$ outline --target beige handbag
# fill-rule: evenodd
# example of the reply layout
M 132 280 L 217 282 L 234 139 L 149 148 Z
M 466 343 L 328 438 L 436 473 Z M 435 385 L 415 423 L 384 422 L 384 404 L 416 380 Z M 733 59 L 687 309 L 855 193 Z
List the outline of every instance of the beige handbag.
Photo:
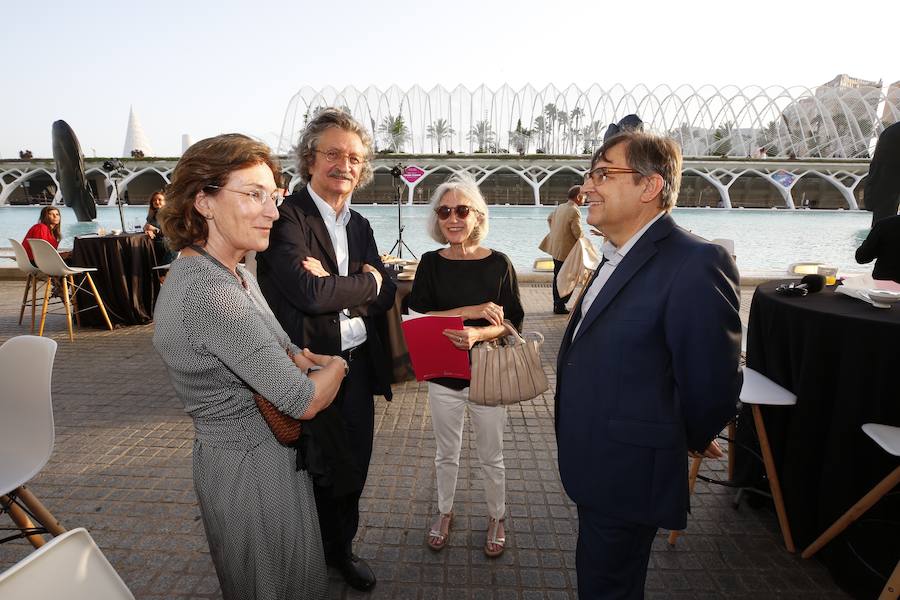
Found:
M 490 406 L 499 406 L 512 404 L 531 399 L 548 390 L 548 382 L 540 360 L 540 347 L 544 340 L 543 335 L 537 332 L 529 332 L 522 337 L 511 323 L 503 321 L 509 335 L 487 342 L 482 342 L 471 349 L 471 377 L 468 395 L 470 401 L 476 404 Z

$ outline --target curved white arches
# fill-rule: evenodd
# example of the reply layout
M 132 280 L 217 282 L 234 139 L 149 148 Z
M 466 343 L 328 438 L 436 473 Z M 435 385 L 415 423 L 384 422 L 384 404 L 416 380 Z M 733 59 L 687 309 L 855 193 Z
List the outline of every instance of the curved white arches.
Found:
M 57 205 L 61 200 L 61 193 L 59 187 L 59 183 L 56 177 L 55 171 L 42 167 L 37 168 L 20 170 L 20 175 L 7 184 L 3 184 L 0 188 L 0 206 L 7 204 L 9 198 L 15 190 L 23 184 L 37 175 L 43 173 L 50 177 L 56 187 L 56 191 L 52 203 Z M 4 175 L 13 171 L 11 170 L 4 173 Z M 2 176 L 0 176 L 0 181 L 2 181 Z
M 395 85 L 383 89 L 370 86 L 361 91 L 351 86 L 338 90 L 328 85 L 320 90 L 305 86 L 292 96 L 286 109 L 277 151 L 287 153 L 308 119 L 320 106 L 343 106 L 372 131 L 378 149 L 391 145 L 378 130 L 386 118 L 402 117 L 407 135 L 403 147 L 409 153 L 427 153 L 433 151 L 433 140 L 427 137 L 427 126 L 442 118 L 455 130 L 448 142 L 448 149 L 472 152 L 479 147 L 472 130 L 488 128 L 494 137 L 481 148 L 489 154 L 516 151 L 510 136 L 519 121 L 530 134 L 528 146 L 545 153 L 576 154 L 596 147 L 608 124 L 633 111 L 643 118 L 651 130 L 675 136 L 688 156 L 746 157 L 762 149 L 770 156 L 806 158 L 867 158 L 877 136 L 888 125 L 900 119 L 900 93 L 885 94 L 881 87 L 824 85 L 816 88 L 775 86 L 763 87 L 660 85 L 651 87 L 641 84 L 629 89 L 619 84 L 606 89 L 595 83 L 585 89 L 572 84 L 560 89 L 551 84 L 539 90 L 528 84 L 517 90 L 505 84 L 494 91 L 482 84 L 472 91 L 461 85 L 449 90 L 439 85 L 427 90 L 416 85 L 404 91 Z
M 731 191 L 736 181 L 746 175 L 759 176 L 771 184 L 780 196 L 783 208 L 795 208 L 793 189 L 803 179 L 811 176 L 821 178 L 837 191 L 847 209 L 859 209 L 855 193 L 864 182 L 869 166 L 867 160 L 730 160 L 723 158 L 704 159 L 687 157 L 682 173 L 700 177 L 718 192 L 720 207 L 732 208 Z M 425 172 L 413 185 L 404 181 L 406 201 L 412 204 L 416 189 L 433 173 L 442 172 L 450 174 L 469 173 L 481 184 L 497 173 L 515 173 L 532 190 L 534 206 L 540 204 L 542 187 L 556 174 L 568 172 L 581 176 L 586 172 L 588 160 L 585 156 L 551 156 L 533 155 L 526 157 L 479 154 L 470 156 L 456 155 L 403 156 L 404 164 L 414 163 Z M 39 174 L 47 174 L 59 188 L 55 170 L 41 162 L 41 166 L 16 162 L 0 165 L 0 206 L 8 204 L 10 196 L 27 180 Z M 138 164 L 126 167 L 125 175 L 119 182 L 119 194 L 124 193 L 130 182 L 149 171 L 156 172 L 168 183 L 176 161 L 162 161 L 154 165 Z M 284 186 L 292 193 L 301 182 L 294 157 L 284 157 L 281 164 Z M 109 176 L 95 164 L 87 164 L 86 176 L 102 175 L 110 191 L 109 204 L 116 204 L 115 189 Z M 384 157 L 377 156 L 373 163 L 373 171 L 381 173 L 389 170 L 399 162 L 397 154 Z M 62 201 L 58 191 L 54 203 Z

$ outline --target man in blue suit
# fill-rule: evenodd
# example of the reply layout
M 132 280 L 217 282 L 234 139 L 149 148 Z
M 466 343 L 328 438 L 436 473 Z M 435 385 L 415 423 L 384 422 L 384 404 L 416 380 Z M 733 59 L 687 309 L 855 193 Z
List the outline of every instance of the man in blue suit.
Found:
M 603 261 L 574 309 L 558 354 L 555 412 L 559 468 L 564 489 L 577 505 L 579 520 L 576 565 L 580 598 L 642 598 L 650 549 L 658 528 L 685 529 L 689 500 L 686 463 L 689 451 L 712 457 L 723 456 L 714 439 L 736 411 L 742 379 L 739 369 L 740 337 L 738 270 L 728 252 L 678 227 L 670 215 L 680 187 L 681 152 L 674 140 L 644 133 L 625 133 L 609 139 L 594 155 L 582 190 L 589 205 L 588 223 L 603 232 L 608 241 L 603 245 Z

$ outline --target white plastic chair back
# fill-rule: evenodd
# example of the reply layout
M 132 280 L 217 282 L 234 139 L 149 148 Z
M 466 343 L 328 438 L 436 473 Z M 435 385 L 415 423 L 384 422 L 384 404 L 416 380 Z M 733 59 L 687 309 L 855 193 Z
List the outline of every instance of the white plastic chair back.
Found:
M 725 238 L 716 238 L 711 240 L 711 243 L 719 245 L 726 249 L 730 255 L 734 258 L 736 258 L 734 240 Z
M 896 457 L 900 457 L 900 427 L 873 423 L 867 423 L 862 426 L 862 430 L 888 453 Z
M 28 274 L 40 274 L 41 270 L 32 264 L 23 245 L 19 241 L 12 238 L 8 238 L 14 250 L 17 266 L 20 270 Z
M 51 377 L 57 343 L 49 338 L 25 335 L 9 339 L 0 348 L 0 494 L 5 494 L 32 479 L 43 467 L 50 457 L 54 443 L 54 425 L 51 397 Z
M 45 240 L 37 239 L 28 239 L 34 257 L 39 269 L 46 274 L 52 277 L 62 277 L 73 273 L 72 269 L 68 268 L 64 261 L 55 248 L 50 243 Z
M 86 530 L 82 528 L 77 528 L 54 538 L 0 575 L 0 598 L 7 600 L 135 600 L 133 595 Z
M 785 406 L 796 405 L 797 398 L 794 394 L 760 373 L 748 367 L 743 367 L 743 382 L 740 397 L 741 402 L 749 404 Z

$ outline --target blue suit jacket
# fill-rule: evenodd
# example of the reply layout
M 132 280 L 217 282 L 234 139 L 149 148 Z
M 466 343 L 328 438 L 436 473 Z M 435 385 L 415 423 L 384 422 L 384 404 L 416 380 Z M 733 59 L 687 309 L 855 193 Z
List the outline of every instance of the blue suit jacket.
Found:
M 558 354 L 555 412 L 559 469 L 566 492 L 577 504 L 629 522 L 675 529 L 685 529 L 689 500 L 686 463 L 688 449 L 703 450 L 735 414 L 742 381 L 739 366 L 741 327 L 739 317 L 738 271 L 727 251 L 679 228 L 668 214 L 651 226 L 625 256 L 590 307 L 574 341 L 571 337 L 581 310 L 574 311 Z

